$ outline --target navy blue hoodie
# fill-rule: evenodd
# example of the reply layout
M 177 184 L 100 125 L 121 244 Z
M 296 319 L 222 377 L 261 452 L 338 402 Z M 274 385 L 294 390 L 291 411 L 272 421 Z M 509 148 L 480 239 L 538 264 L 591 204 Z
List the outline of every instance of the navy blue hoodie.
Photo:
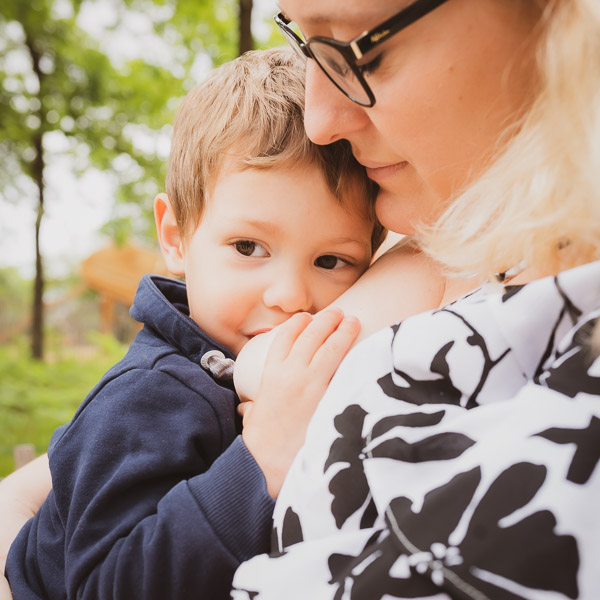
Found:
M 211 599 L 228 598 L 234 571 L 242 560 L 268 550 L 273 502 L 268 494 L 263 474 L 240 438 L 240 423 L 234 411 L 238 401 L 230 384 L 218 381 L 200 366 L 201 357 L 209 350 L 220 350 L 229 358 L 233 354 L 207 336 L 189 316 L 185 284 L 162 277 L 146 276 L 141 281 L 130 314 L 144 324 L 123 360 L 109 370 L 80 406 L 71 422 L 55 431 L 49 450 L 53 489 L 35 518 L 26 524 L 10 549 L 6 570 L 15 600 L 45 598 L 80 598 L 138 600 Z

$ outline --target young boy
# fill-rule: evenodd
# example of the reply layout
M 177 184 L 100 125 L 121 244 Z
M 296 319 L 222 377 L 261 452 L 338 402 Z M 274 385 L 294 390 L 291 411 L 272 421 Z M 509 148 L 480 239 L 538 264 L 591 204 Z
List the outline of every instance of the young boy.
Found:
M 238 563 L 268 549 L 273 502 L 257 462 L 242 439 L 231 377 L 233 358 L 253 336 L 273 328 L 299 312 L 315 313 L 327 306 L 362 274 L 384 235 L 371 210 L 374 191 L 347 147 L 321 148 L 309 143 L 303 129 L 303 68 L 288 49 L 249 53 L 219 68 L 185 98 L 176 118 L 165 194 L 158 195 L 154 206 L 159 242 L 170 272 L 186 278 L 186 284 L 158 276 L 143 277 L 130 314 L 144 325 L 124 359 L 103 376 L 68 424 L 55 432 L 49 450 L 53 489 L 37 515 L 21 531 L 8 554 L 7 573 L 15 599 L 28 598 L 210 598 L 228 598 L 232 577 Z

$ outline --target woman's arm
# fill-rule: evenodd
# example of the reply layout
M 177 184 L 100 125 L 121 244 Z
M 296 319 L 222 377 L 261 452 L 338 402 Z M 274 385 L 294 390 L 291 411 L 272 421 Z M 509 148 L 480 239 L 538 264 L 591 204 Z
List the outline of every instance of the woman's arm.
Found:
M 0 574 L 0 600 L 12 600 L 12 596 L 10 588 L 8 582 L 4 576 Z
M 411 315 L 439 307 L 445 292 L 446 282 L 439 265 L 423 254 L 409 238 L 404 238 L 374 261 L 360 279 L 334 302 L 335 306 L 340 307 L 345 313 L 356 316 L 361 321 L 361 331 L 355 343 L 359 342 L 378 330 L 396 323 Z
M 450 278 L 445 274 L 441 265 L 425 255 L 411 238 L 404 237 L 374 261 L 360 279 L 333 303 L 347 314 L 355 315 L 361 321 L 361 330 L 356 340 L 355 344 L 383 328 L 398 323 L 410 316 L 447 305 L 475 288 L 480 282 L 473 279 Z
M 35 515 L 51 489 L 51 479 L 47 454 L 44 454 L 9 475 L 0 482 L 0 567 L 3 573 L 7 555 L 12 542 L 25 522 Z

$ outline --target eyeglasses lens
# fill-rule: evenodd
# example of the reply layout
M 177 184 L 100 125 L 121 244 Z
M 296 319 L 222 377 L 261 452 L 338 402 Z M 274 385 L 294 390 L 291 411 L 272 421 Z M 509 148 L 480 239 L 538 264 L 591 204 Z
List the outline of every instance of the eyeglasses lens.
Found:
M 369 104 L 369 98 L 358 78 L 347 62 L 343 55 L 334 47 L 330 45 L 322 43 L 316 40 L 310 40 L 310 50 L 315 59 L 323 70 L 337 86 L 353 100 L 363 104 Z
M 301 41 L 297 38 L 293 31 L 286 27 L 281 27 L 281 30 L 284 35 L 289 43 L 296 53 L 305 62 L 307 58 L 300 46 Z

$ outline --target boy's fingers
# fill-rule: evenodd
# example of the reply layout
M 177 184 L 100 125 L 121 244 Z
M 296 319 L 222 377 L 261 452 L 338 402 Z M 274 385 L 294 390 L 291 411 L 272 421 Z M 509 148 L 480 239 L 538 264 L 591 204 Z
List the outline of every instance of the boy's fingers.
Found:
M 302 331 L 294 345 L 294 358 L 305 364 L 310 364 L 315 354 L 338 327 L 344 318 L 343 312 L 339 309 L 335 308 L 330 308 L 314 316 L 312 322 Z
M 355 317 L 349 316 L 344 318 L 337 328 L 317 350 L 314 355 L 313 359 L 313 363 L 319 366 L 319 371 L 325 374 L 330 373 L 327 382 L 332 377 L 335 371 L 351 347 L 357 336 L 361 328 L 360 321 Z
M 298 337 L 311 322 L 314 317 L 308 313 L 297 313 L 280 325 L 267 354 L 267 360 L 266 364 L 268 365 L 270 360 L 276 357 L 280 359 L 286 358 Z

